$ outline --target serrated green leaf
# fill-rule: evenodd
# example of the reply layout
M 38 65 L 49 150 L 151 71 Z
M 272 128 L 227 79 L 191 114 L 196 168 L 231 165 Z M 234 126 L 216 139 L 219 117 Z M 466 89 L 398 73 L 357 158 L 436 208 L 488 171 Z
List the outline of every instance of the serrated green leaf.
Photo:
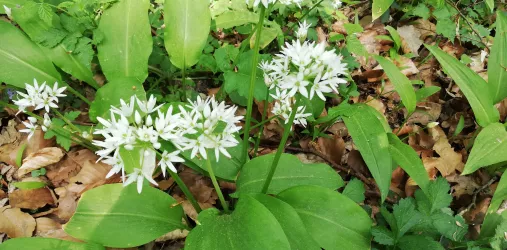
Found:
M 423 249 L 440 250 L 444 250 L 444 249 L 440 243 L 434 240 L 427 236 L 415 235 L 408 235 L 401 238 L 398 243 L 399 248 L 403 250 L 418 250 Z
M 136 185 L 130 185 L 126 187 L 120 184 L 107 184 L 85 192 L 80 199 L 76 211 L 70 220 L 64 227 L 65 232 L 78 239 L 97 243 L 105 246 L 117 248 L 127 248 L 145 244 L 173 230 L 186 228 L 182 223 L 183 210 L 181 206 L 177 205 L 177 201 L 169 195 L 153 187 L 145 186 L 141 194 L 137 192 Z
M 497 213 L 498 210 L 501 205 L 507 198 L 507 171 L 504 171 L 491 201 L 485 217 L 484 221 L 482 225 L 480 234 L 481 238 L 489 237 L 493 237 L 495 230 L 502 221 L 503 219 L 501 215 Z
M 400 96 L 404 105 L 407 109 L 408 114 L 412 114 L 415 110 L 416 104 L 416 98 L 415 91 L 410 80 L 406 77 L 396 65 L 390 61 L 384 58 L 379 56 L 373 57 L 378 61 L 394 86 L 396 90 Z M 400 39 L 399 36 L 398 34 L 398 39 Z
M 408 231 L 417 224 L 421 221 L 421 217 L 420 213 L 416 210 L 415 201 L 411 198 L 404 198 L 397 204 L 393 205 L 393 215 L 396 222 L 396 238 L 399 239 Z
M 462 174 L 466 175 L 472 173 L 482 167 L 492 165 L 501 162 L 507 161 L 507 154 L 503 153 L 507 151 L 507 132 L 504 125 L 500 123 L 492 123 L 483 129 L 476 138 Z
M 495 234 L 493 238 L 490 242 L 490 244 L 494 250 L 503 250 L 507 248 L 507 241 L 506 237 L 507 227 L 507 219 L 504 219 L 497 227 L 495 231 Z
M 105 248 L 101 245 L 90 243 L 82 243 L 78 242 L 66 241 L 58 239 L 37 237 L 32 237 L 30 238 L 16 238 L 5 241 L 1 245 L 1 250 L 17 250 L 21 249 L 26 250 L 104 250 Z
M 454 216 L 444 213 L 438 213 L 431 216 L 433 225 L 438 231 L 441 234 L 453 241 L 458 242 L 462 241 L 465 235 L 468 231 L 468 226 L 465 221 L 464 218 L 459 215 Z
M 199 224 L 195 228 L 191 230 L 185 241 L 185 250 L 203 250 L 242 249 L 246 250 L 269 249 L 274 249 L 287 250 L 291 248 L 283 229 L 268 209 L 260 202 L 248 195 L 244 195 L 239 200 L 234 211 L 230 214 L 225 214 L 221 215 L 217 209 L 213 208 L 202 211 L 198 217 Z
M 56 130 L 54 129 L 50 129 L 44 133 L 44 139 L 50 139 L 56 136 L 56 140 L 57 144 L 64 148 L 67 152 L 69 150 L 72 143 L 71 136 L 71 132 L 66 129 L 60 129 Z M 54 118 L 52 120 L 52 126 L 57 127 L 63 128 L 67 124 L 62 119 Z
M 369 249 L 370 245 L 370 233 L 372 222 L 367 213 L 356 203 L 345 196 L 337 192 L 324 187 L 312 186 L 296 186 L 279 193 L 278 198 L 292 206 L 299 215 L 305 225 L 307 230 L 316 242 L 318 242 L 321 248 L 328 250 L 343 249 Z
M 429 179 L 428 174 L 421 160 L 416 152 L 408 145 L 404 143 L 395 135 L 391 133 L 388 133 L 389 144 L 389 151 L 394 160 L 409 175 L 425 193 L 429 193 L 428 187 L 429 183 Z
M 211 16 L 209 6 L 209 1 L 205 0 L 166 0 L 164 6 L 164 22 L 166 26 L 164 33 L 164 39 L 165 47 L 170 57 L 172 64 L 181 69 L 190 67 L 197 63 L 208 38 L 211 22 Z
M 468 100 L 474 112 L 477 122 L 480 126 L 485 127 L 490 124 L 498 122 L 499 118 L 498 110 L 493 105 L 493 101 L 489 91 L 482 91 L 488 86 L 484 79 L 483 79 L 477 74 L 469 68 L 442 50 L 435 46 L 425 45 L 437 59 L 445 70 L 458 85 Z
M 384 14 L 389 8 L 394 1 L 395 0 L 373 0 L 372 9 L 372 20 L 375 20 Z
M 249 89 L 246 84 L 250 81 L 251 75 L 252 58 L 253 54 L 253 50 L 243 53 L 239 54 L 236 60 L 238 62 L 237 66 L 238 70 L 237 72 L 229 71 L 225 72 L 224 76 L 225 80 L 224 85 L 223 85 L 226 92 L 230 94 L 231 93 L 236 92 L 243 97 L 247 97 Z M 254 98 L 260 101 L 265 100 L 268 89 L 264 81 L 261 70 L 257 70 L 256 73 L 254 92 Z M 260 59 L 267 59 L 267 56 L 260 55 Z
M 427 215 L 433 214 L 443 208 L 450 206 L 451 200 L 452 202 L 452 197 L 449 193 L 450 189 L 450 185 L 445 178 L 440 177 L 435 180 L 430 182 L 428 190 L 428 194 L 424 194 L 422 191 L 418 190 L 415 193 L 415 198 L 417 202 L 417 206 L 419 211 Z
M 321 163 L 315 164 L 303 164 L 296 156 L 289 154 L 282 154 L 271 183 L 267 192 L 269 194 L 276 194 L 288 188 L 300 185 L 312 185 L 324 187 L 335 190 L 343 186 L 343 182 L 341 178 L 330 166 Z M 253 159 L 244 165 L 236 183 L 238 193 L 260 193 L 274 157 L 274 154 L 268 154 Z
M 150 4 L 150 0 L 119 0 L 103 12 L 97 29 L 104 35 L 104 40 L 97 45 L 98 57 L 102 70 L 109 81 L 127 77 L 135 79 L 141 83 L 147 78 L 148 72 L 148 59 L 152 51 L 153 43 L 148 16 L 148 11 Z M 173 22 L 170 26 L 177 26 Z
M 371 232 L 373 237 L 374 237 L 374 241 L 380 244 L 385 245 L 394 245 L 395 241 L 395 237 L 392 232 L 387 229 L 386 227 L 382 226 L 376 226 L 374 227 L 373 227 Z
M 436 26 L 436 30 L 437 34 L 440 34 L 447 38 L 451 41 L 455 41 L 454 40 L 456 36 L 456 25 L 453 20 L 449 19 L 438 19 Z
M 36 5 L 38 5 L 38 10 L 37 12 L 40 18 L 41 19 L 47 24 L 51 26 L 52 24 L 53 16 L 54 14 L 50 5 L 46 4 L 43 2 Z
M 488 61 L 488 82 L 491 87 L 493 99 L 493 103 L 497 103 L 507 97 L 507 28 L 507 15 L 499 10 L 496 16 L 497 16 L 496 23 L 496 34 L 490 51 L 490 55 Z
M 424 19 L 428 19 L 430 16 L 430 11 L 428 7 L 427 7 L 425 3 L 419 3 L 417 6 L 412 9 L 412 14 L 416 16 L 418 16 Z

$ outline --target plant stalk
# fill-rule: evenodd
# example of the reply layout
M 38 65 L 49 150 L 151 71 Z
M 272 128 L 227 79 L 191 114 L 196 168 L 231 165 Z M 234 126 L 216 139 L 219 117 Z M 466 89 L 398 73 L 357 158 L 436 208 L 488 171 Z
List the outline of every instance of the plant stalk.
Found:
M 298 106 L 299 108 L 300 101 L 302 98 L 298 95 L 296 95 L 297 100 L 296 101 L 295 105 L 294 105 L 290 116 L 288 121 L 287 122 L 284 127 L 284 132 L 271 166 L 268 174 L 265 181 L 262 189 L 262 193 L 266 194 L 273 177 L 279 162 L 281 155 L 283 152 L 294 121 L 297 111 Z
M 59 117 L 68 125 L 77 132 L 81 132 L 81 130 L 77 127 L 68 119 L 57 110 L 55 108 L 51 108 L 54 113 Z
M 249 91 L 247 107 L 246 121 L 244 130 L 243 145 L 242 155 L 241 159 L 242 165 L 247 161 L 248 155 L 250 131 L 251 124 L 251 120 L 253 105 L 253 96 L 255 84 L 259 52 L 260 42 L 265 13 L 266 11 L 265 7 L 261 5 L 260 10 L 259 20 L 256 27 L 254 50 L 254 53 L 252 59 L 252 64 Z
M 182 191 L 190 202 L 198 214 L 199 213 L 202 211 L 202 210 L 197 201 L 190 191 L 186 185 L 178 175 L 178 174 L 173 172 L 169 170 L 170 171 L 168 171 L 172 178 L 174 179 L 178 186 Z
M 207 169 L 211 179 L 214 187 L 216 191 L 223 208 L 226 213 L 229 213 L 230 211 L 227 203 L 225 200 L 219 185 L 213 171 L 211 164 L 210 155 L 208 151 L 207 162 Z

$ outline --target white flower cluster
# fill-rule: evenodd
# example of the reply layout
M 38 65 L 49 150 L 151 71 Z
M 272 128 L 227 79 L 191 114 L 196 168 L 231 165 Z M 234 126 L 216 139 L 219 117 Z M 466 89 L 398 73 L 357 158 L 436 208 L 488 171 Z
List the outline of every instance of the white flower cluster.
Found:
M 165 113 L 160 110 L 162 105 L 156 106 L 156 98 L 152 95 L 148 101 L 143 101 L 132 95 L 129 104 L 122 99 L 118 108 L 112 106 L 110 119 L 97 118 L 102 127 L 93 133 L 103 135 L 104 140 L 94 140 L 93 144 L 102 148 L 97 153 L 102 161 L 113 166 L 107 177 L 108 178 L 114 174 L 121 172 L 125 186 L 137 181 L 138 193 L 142 191 L 143 180 L 146 179 L 153 184 L 158 184 L 151 178 L 156 167 L 156 154 L 159 154 L 161 159 L 158 163 L 165 177 L 166 167 L 169 171 L 176 172 L 173 162 L 185 162 L 179 155 L 181 151 L 192 149 L 191 158 L 195 157 L 198 152 L 203 158 L 207 158 L 206 149 L 215 149 L 216 158 L 218 162 L 220 152 L 226 156 L 231 157 L 225 148 L 236 146 L 238 142 L 233 135 L 242 128 L 236 125 L 243 117 L 234 115 L 237 107 L 230 107 L 223 102 L 219 103 L 213 97 L 203 100 L 199 98 L 185 107 L 179 106 L 179 112 L 174 112 L 171 105 Z M 129 151 L 139 148 L 140 156 L 140 168 L 135 168 L 125 182 L 125 166 L 120 154 L 121 149 Z M 156 150 L 160 149 L 162 141 L 170 141 L 178 149 L 172 152 L 163 151 L 160 155 Z
M 277 0 L 254 0 L 253 7 L 257 7 L 260 3 L 266 8 L 268 8 L 269 4 L 273 4 L 277 2 Z M 279 0 L 280 3 L 286 5 L 295 4 L 299 6 L 297 7 L 301 7 L 300 4 L 304 1 L 302 0 Z M 250 1 L 251 0 L 246 0 L 247 5 Z
M 326 46 L 324 42 L 320 43 L 310 42 L 297 39 L 285 45 L 280 54 L 278 54 L 269 62 L 261 62 L 260 67 L 264 72 L 264 77 L 266 85 L 271 89 L 276 89 L 277 94 L 272 96 L 276 99 L 275 107 L 273 111 L 284 118 L 289 117 L 294 103 L 292 99 L 298 94 L 311 100 L 315 95 L 325 101 L 324 93 L 338 93 L 338 85 L 348 83 L 342 76 L 347 74 L 346 64 L 342 62 L 342 57 L 336 54 L 334 50 L 326 50 Z M 304 108 L 298 107 L 296 117 L 300 119 L 295 121 L 303 126 L 307 124 L 305 118 L 310 114 L 304 114 Z M 305 38 L 309 25 L 304 22 L 300 24 L 299 30 L 296 35 L 300 38 Z
M 66 87 L 59 88 L 56 81 L 52 88 L 44 82 L 40 86 L 35 78 L 33 85 L 25 84 L 26 94 L 22 92 L 17 91 L 17 93 L 21 98 L 13 101 L 18 107 L 18 112 L 24 112 L 26 108 L 30 107 L 34 107 L 34 110 L 45 109 L 44 119 L 41 126 L 43 131 L 47 131 L 51 124 L 51 120 L 48 114 L 51 108 L 58 108 L 58 98 L 67 96 L 63 92 L 65 91 Z M 28 140 L 32 137 L 37 127 L 37 119 L 33 117 L 29 117 L 27 122 L 23 122 L 26 128 L 19 131 L 21 132 L 28 133 Z
M 331 6 L 335 9 L 337 9 L 341 7 L 342 6 L 342 2 L 339 0 L 332 0 Z

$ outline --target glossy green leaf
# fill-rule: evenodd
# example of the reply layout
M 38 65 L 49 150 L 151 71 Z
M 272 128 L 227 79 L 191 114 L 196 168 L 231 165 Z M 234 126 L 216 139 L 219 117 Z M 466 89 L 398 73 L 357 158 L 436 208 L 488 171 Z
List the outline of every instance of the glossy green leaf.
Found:
M 418 155 L 411 146 L 404 143 L 395 135 L 391 133 L 388 133 L 389 147 L 389 151 L 394 160 L 417 184 L 423 191 L 424 193 L 428 193 L 429 178 L 426 170 L 421 160 Z
M 46 186 L 46 183 L 42 182 L 31 181 L 28 181 L 24 182 L 18 182 L 12 183 L 12 185 L 20 189 L 25 190 L 36 189 L 41 188 Z
M 286 236 L 291 246 L 291 249 L 299 249 L 312 250 L 310 249 L 320 250 L 319 246 L 312 238 L 309 234 L 304 225 L 301 219 L 295 210 L 288 204 L 281 200 L 271 196 L 263 194 L 257 194 L 252 196 L 265 206 L 277 220 L 283 229 Z
M 466 97 L 472 108 L 478 124 L 483 127 L 485 127 L 492 123 L 498 122 L 499 118 L 499 114 L 497 110 L 493 105 L 493 100 L 489 91 L 483 91 L 489 85 L 479 75 L 450 55 L 435 46 L 425 45 L 428 50 L 434 55 L 448 74 L 458 85 Z
M 101 245 L 90 243 L 81 243 L 50 238 L 33 237 L 31 238 L 16 238 L 8 240 L 4 242 L 0 245 L 0 249 L 5 250 L 21 250 L 19 249 L 28 250 L 104 250 L 105 248 Z
M 372 9 L 372 20 L 375 20 L 384 14 L 389 8 L 394 1 L 395 0 L 373 0 Z
M 257 23 L 260 16 L 256 13 L 245 10 L 239 10 L 237 11 L 227 11 L 224 13 L 220 15 L 215 18 L 215 27 L 219 29 L 228 29 L 237 26 L 239 26 L 250 23 Z
M 363 202 L 365 198 L 365 189 L 364 185 L 359 179 L 353 178 L 348 182 L 343 191 L 342 194 L 346 196 L 352 200 L 357 203 Z
M 263 27 L 262 29 L 260 41 L 259 43 L 260 49 L 262 49 L 269 45 L 279 34 L 283 34 L 281 29 L 279 25 L 274 25 L 274 27 Z M 253 48 L 255 44 L 256 34 L 255 32 L 254 34 L 250 40 L 250 48 Z
M 217 209 L 213 208 L 205 210 L 199 214 L 198 219 L 199 223 L 188 235 L 185 242 L 185 250 L 215 250 L 234 249 L 251 250 L 264 249 L 283 250 L 290 249 L 290 245 L 282 228 L 270 211 L 260 202 L 248 195 L 244 195 L 239 200 L 234 211 L 230 214 L 225 214 L 221 215 Z
M 136 79 L 139 82 L 143 82 L 146 78 L 148 74 L 148 60 L 152 51 L 153 43 L 151 32 L 151 28 L 148 17 L 148 11 L 150 4 L 150 0 L 119 0 L 109 8 L 105 10 L 100 19 L 98 29 L 104 36 L 102 42 L 97 46 L 98 52 L 98 57 L 102 70 L 109 81 L 127 77 Z
M 122 159 L 124 166 L 125 172 L 127 173 L 131 173 L 137 168 L 142 169 L 141 165 L 142 159 L 142 154 L 143 152 L 141 147 L 136 147 L 131 150 L 127 150 L 123 146 L 119 151 L 120 156 Z
M 64 227 L 65 232 L 74 237 L 85 241 L 97 243 L 108 247 L 125 248 L 137 246 L 147 243 L 171 231 L 185 227 L 182 223 L 183 210 L 181 206 L 176 205 L 177 201 L 169 195 L 155 188 L 149 186 L 145 186 L 141 194 L 137 194 L 136 185 L 130 185 L 124 188 L 122 184 L 108 184 L 93 189 L 86 192 L 82 195 L 75 213 L 70 220 Z
M 120 105 L 120 99 L 122 99 L 126 102 L 130 101 L 131 96 L 135 95 L 141 100 L 146 100 L 146 94 L 143 87 L 142 83 L 138 82 L 138 80 L 133 78 L 125 78 L 121 79 L 116 79 L 111 81 L 100 88 L 97 92 L 90 108 L 89 114 L 91 121 L 96 121 L 96 117 L 109 118 L 110 116 L 110 109 L 111 105 L 116 106 Z
M 488 61 L 488 84 L 490 84 L 491 91 L 493 98 L 493 103 L 497 103 L 501 101 L 507 97 L 507 28 L 507 15 L 499 10 L 496 16 L 496 33 L 495 37 L 493 41 L 493 45 L 490 50 L 490 55 Z
M 396 52 L 397 51 L 398 51 L 402 44 L 401 38 L 397 30 L 390 26 L 386 26 L 386 28 L 389 32 L 394 42 Z
M 312 185 L 324 187 L 332 190 L 336 190 L 344 185 L 343 181 L 336 171 L 326 164 L 319 163 L 309 164 L 304 164 L 294 155 L 283 153 L 281 157 L 268 190 L 267 194 L 276 194 L 288 188 L 301 185 Z M 244 165 L 236 183 L 238 193 L 260 193 L 265 181 L 275 154 L 268 154 L 255 158 Z
M 223 86 L 226 92 L 230 94 L 236 92 L 243 97 L 248 97 L 249 87 L 248 89 L 247 85 L 250 81 L 252 69 L 252 62 L 253 50 L 243 53 L 239 54 L 236 59 L 238 63 L 236 64 L 237 72 L 232 71 L 228 71 L 224 73 L 224 77 L 225 81 Z M 254 98 L 260 101 L 265 100 L 268 89 L 264 81 L 263 74 L 261 70 L 257 70 L 256 74 L 254 92 Z M 260 54 L 260 61 L 267 58 Z
M 395 64 L 385 58 L 378 56 L 373 57 L 378 61 L 389 78 L 391 83 L 393 84 L 396 90 L 400 96 L 404 105 L 407 109 L 408 113 L 411 114 L 415 111 L 416 105 L 416 96 L 415 91 L 410 80 L 405 76 Z
M 62 82 L 61 77 L 53 65 L 51 61 L 38 46 L 27 37 L 18 29 L 9 23 L 0 20 L 0 81 L 21 88 L 25 88 L 25 83 L 33 84 L 34 77 L 39 82 L 49 82 L 47 83 Z
M 342 110 L 341 113 L 343 119 L 355 145 L 356 145 L 376 182 L 380 189 L 382 202 L 386 198 L 389 191 L 392 169 L 392 161 L 389 152 L 389 142 L 386 132 L 385 122 L 378 111 L 368 105 L 360 104 L 356 104 Z
M 492 123 L 483 129 L 476 138 L 463 172 L 462 174 L 470 174 L 482 167 L 492 165 L 496 163 L 507 161 L 507 140 L 507 132 L 504 125 L 500 123 Z
M 494 10 L 495 3 L 494 0 L 486 0 L 486 2 L 485 0 L 486 4 L 489 8 L 492 13 Z M 497 27 L 498 29 L 498 26 Z
M 356 203 L 345 196 L 335 191 L 326 188 L 315 186 L 296 186 L 281 192 L 278 196 L 278 198 L 292 206 L 299 215 L 305 225 L 307 230 L 316 242 L 318 242 L 321 248 L 328 250 L 339 249 L 370 249 L 370 230 L 372 225 L 372 221 L 366 212 Z
M 5 12 L 4 5 L 11 9 L 16 7 L 17 5 L 21 5 L 28 0 L 0 0 L 0 14 L 6 14 Z
M 80 80 L 84 81 L 97 88 L 99 87 L 93 77 L 89 61 L 87 66 L 80 61 L 77 55 L 67 50 L 63 44 L 60 43 L 52 48 L 40 46 L 43 51 L 53 62 L 57 66 L 67 73 L 75 77 Z M 13 8 L 12 13 L 13 17 L 27 35 L 34 41 L 35 41 L 49 31 L 52 27 L 40 19 L 40 18 L 36 10 L 37 6 L 29 4 L 31 5 L 26 5 L 21 8 Z M 59 20 L 58 16 L 54 15 L 55 24 L 56 22 L 59 26 Z
M 211 22 L 211 16 L 209 6 L 210 2 L 206 0 L 166 0 L 164 4 L 164 22 L 166 26 L 164 33 L 164 39 L 165 47 L 170 57 L 172 64 L 181 69 L 190 67 L 197 63 L 201 55 L 209 34 Z
M 456 128 L 453 134 L 453 136 L 457 136 L 458 134 L 462 132 L 463 129 L 465 124 L 464 123 L 464 117 L 465 116 L 461 115 L 457 125 L 456 124 Z
M 436 86 L 427 86 L 429 87 L 424 87 L 417 90 L 415 94 L 416 94 L 416 98 L 417 102 L 419 102 L 432 95 L 440 91 L 441 89 L 440 87 Z
M 427 236 L 417 235 L 408 235 L 401 238 L 398 243 L 399 248 L 405 250 L 418 250 L 423 249 L 440 250 L 444 250 L 444 249 L 440 243 Z
M 495 230 L 501 222 L 503 218 L 497 212 L 501 205 L 507 198 L 507 171 L 504 171 L 491 201 L 481 228 L 480 237 L 491 237 L 495 234 Z

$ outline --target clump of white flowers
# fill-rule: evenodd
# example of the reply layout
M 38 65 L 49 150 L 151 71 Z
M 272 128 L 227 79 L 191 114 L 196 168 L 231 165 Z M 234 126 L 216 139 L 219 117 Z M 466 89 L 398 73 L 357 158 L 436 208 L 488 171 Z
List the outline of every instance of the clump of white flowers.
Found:
M 231 107 L 222 102 L 220 103 L 209 97 L 203 101 L 200 97 L 194 102 L 190 102 L 186 107 L 179 106 L 179 112 L 173 112 L 173 106 L 169 107 L 165 113 L 160 110 L 162 105 L 156 106 L 156 98 L 152 95 L 147 102 L 132 96 L 129 103 L 121 99 L 119 107 L 111 107 L 110 119 L 96 117 L 102 126 L 93 133 L 103 135 L 104 140 L 94 140 L 93 144 L 102 148 L 97 153 L 102 161 L 113 166 L 111 170 L 106 177 L 108 178 L 117 173 L 121 173 L 125 186 L 137 181 L 137 189 L 141 194 L 144 178 L 154 185 L 158 185 L 152 178 L 156 165 L 156 155 L 159 154 L 161 159 L 158 164 L 165 177 L 166 169 L 176 173 L 173 163 L 185 161 L 179 155 L 181 151 L 192 149 L 191 158 L 195 158 L 198 152 L 203 158 L 207 158 L 206 149 L 214 149 L 218 161 L 220 152 L 226 156 L 231 157 L 225 148 L 237 146 L 238 142 L 234 137 L 234 133 L 240 130 L 240 127 L 235 125 L 243 117 L 235 115 L 236 107 Z M 129 152 L 139 154 L 140 168 L 133 168 L 125 181 L 125 165 L 121 155 Z M 157 150 L 161 148 L 161 142 L 171 142 L 177 149 L 172 152 L 164 151 L 160 154 Z
M 331 6 L 335 9 L 337 9 L 341 7 L 342 6 L 342 2 L 339 0 L 332 0 Z
M 296 34 L 298 38 L 290 43 L 286 43 L 280 54 L 278 54 L 269 62 L 261 62 L 260 67 L 264 72 L 264 77 L 266 85 L 271 89 L 276 89 L 277 94 L 273 96 L 276 100 L 273 112 L 283 117 L 286 121 L 292 111 L 294 102 L 293 98 L 299 98 L 297 95 L 310 99 L 316 96 L 325 101 L 325 93 L 338 93 L 339 84 L 346 84 L 347 80 L 341 77 L 347 74 L 346 63 L 342 63 L 342 57 L 336 54 L 334 49 L 327 51 L 325 42 L 319 43 L 304 41 L 309 24 L 302 22 Z M 304 118 L 311 114 L 304 114 L 304 108 L 298 107 L 295 123 L 303 125 L 306 125 Z
M 35 78 L 33 85 L 25 83 L 25 87 L 26 93 L 21 92 L 17 90 L 18 97 L 22 97 L 13 101 L 18 107 L 18 113 L 24 112 L 26 108 L 33 107 L 34 110 L 44 109 L 46 112 L 44 115 L 44 119 L 41 126 L 43 131 L 47 131 L 51 124 L 51 120 L 48 114 L 51 108 L 58 108 L 58 98 L 67 96 L 63 93 L 66 89 L 66 87 L 59 88 L 57 82 L 54 83 L 53 88 L 45 83 L 39 84 Z M 30 139 L 35 132 L 37 125 L 37 119 L 33 117 L 29 117 L 29 122 L 23 122 L 26 128 L 19 131 L 21 132 L 28 133 L 28 139 Z
M 278 1 L 276 0 L 254 0 L 253 5 L 255 7 L 262 3 L 262 5 L 266 8 L 268 8 L 269 4 L 273 4 Z M 297 7 L 301 7 L 300 4 L 304 1 L 302 0 L 279 0 L 280 3 L 286 5 L 295 4 L 299 6 Z M 247 5 L 250 1 L 251 0 L 246 0 Z

